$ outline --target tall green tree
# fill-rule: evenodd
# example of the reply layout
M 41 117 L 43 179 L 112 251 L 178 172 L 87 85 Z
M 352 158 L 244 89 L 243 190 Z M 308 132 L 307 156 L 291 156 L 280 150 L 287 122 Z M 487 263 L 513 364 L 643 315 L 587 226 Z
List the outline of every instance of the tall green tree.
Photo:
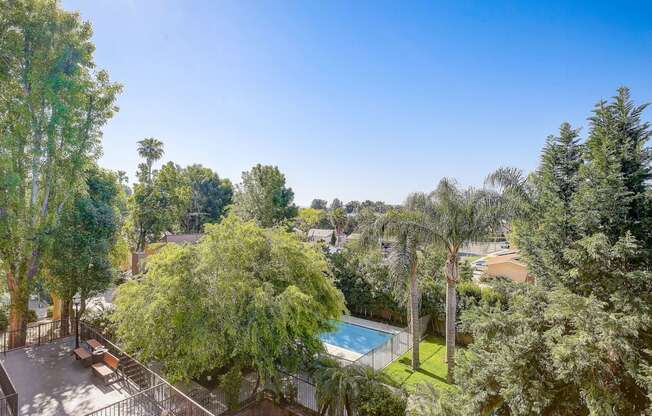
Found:
M 140 182 L 135 184 L 133 193 L 130 199 L 130 222 L 132 241 L 132 247 L 137 251 L 143 251 L 148 243 L 152 243 L 158 241 L 166 231 L 177 232 L 181 230 L 181 225 L 186 218 L 191 209 L 192 199 L 192 189 L 185 177 L 183 168 L 169 161 L 155 174 L 152 181 Z
M 235 366 L 255 369 L 262 381 L 273 381 L 280 370 L 295 371 L 301 366 L 311 362 L 316 354 L 324 349 L 319 334 L 332 328 L 328 320 L 338 319 L 344 308 L 342 295 L 335 287 L 324 256 L 318 248 L 304 242 L 294 233 L 278 228 L 262 228 L 253 221 L 245 221 L 231 214 L 218 224 L 207 224 L 205 237 L 196 245 L 167 245 L 150 260 L 148 273 L 139 281 L 130 281 L 120 286 L 117 293 L 115 318 L 120 339 L 128 350 L 137 351 L 144 360 L 155 360 L 164 365 L 167 375 L 174 380 L 191 378 L 212 370 Z
M 420 367 L 419 347 L 420 337 L 419 318 L 420 296 L 418 275 L 419 249 L 431 241 L 431 236 L 422 211 L 402 209 L 404 210 L 391 210 L 377 218 L 374 222 L 365 225 L 362 235 L 362 241 L 365 246 L 378 245 L 381 240 L 391 241 L 391 252 L 389 260 L 391 265 L 392 284 L 396 297 L 402 300 L 406 293 L 409 294 L 408 307 L 412 344 L 412 368 L 416 370 Z
M 184 169 L 183 174 L 192 192 L 191 196 L 192 200 L 188 211 L 183 221 L 182 226 L 184 232 L 200 232 L 204 224 L 217 222 L 226 212 L 226 208 L 232 203 L 233 193 L 233 188 L 231 182 L 227 179 L 221 179 L 218 175 L 210 169 L 199 165 L 191 165 Z
M 242 183 L 236 187 L 234 213 L 245 219 L 254 219 L 260 226 L 269 227 L 280 224 L 286 220 L 296 217 L 298 209 L 294 203 L 294 193 L 291 188 L 286 187 L 286 179 L 277 167 L 257 164 L 250 171 L 242 173 Z
M 342 366 L 335 362 L 330 362 L 323 365 L 315 372 L 316 392 L 320 415 L 337 416 L 341 416 L 359 414 L 358 406 L 362 404 L 360 401 L 362 392 L 370 385 L 379 385 L 380 381 L 380 377 L 371 368 L 354 364 L 346 366 Z M 388 390 L 385 394 L 392 394 Z
M 470 241 L 480 241 L 497 229 L 504 214 L 500 198 L 495 192 L 489 190 L 469 188 L 461 191 L 453 180 L 447 179 L 442 179 L 435 190 L 429 194 L 414 194 L 408 200 L 406 205 L 409 209 L 423 213 L 426 219 L 424 223 L 431 241 L 438 245 L 447 252 L 444 273 L 446 280 L 446 344 L 447 352 L 446 357 L 448 368 L 448 381 L 453 383 L 455 360 L 455 352 L 457 317 L 457 304 L 456 285 L 460 279 L 459 262 L 459 250 L 466 243 Z
M 313 199 L 309 208 L 321 210 L 326 210 L 328 204 L 326 200 L 322 199 Z
M 343 204 L 341 200 L 337 198 L 334 198 L 330 205 L 330 210 L 340 209 L 343 208 Z
M 108 288 L 112 281 L 116 271 L 112 262 L 112 251 L 118 239 L 122 218 L 119 205 L 120 201 L 120 186 L 112 173 L 98 168 L 90 168 L 87 177 L 87 186 L 68 206 L 64 207 L 60 220 L 53 232 L 56 243 L 52 245 L 46 256 L 45 265 L 48 271 L 48 285 L 62 301 L 61 321 L 67 324 L 71 309 L 73 296 L 78 292 L 82 300 L 82 312 L 84 308 L 86 299 Z M 67 328 L 66 324 L 61 328 Z
M 589 132 L 585 143 L 578 145 L 575 137 L 565 143 L 555 140 L 558 152 L 547 143 L 538 171 L 526 178 L 517 171 L 504 169 L 493 176 L 515 206 L 514 239 L 531 264 L 537 287 L 521 287 L 509 297 L 507 307 L 500 310 L 478 310 L 463 316 L 463 324 L 475 337 L 469 353 L 461 355 L 458 382 L 462 388 L 459 402 L 469 413 L 490 414 L 563 414 L 594 415 L 646 414 L 651 411 L 652 381 L 650 377 L 652 341 L 652 275 L 649 271 L 650 251 L 649 223 L 650 219 L 650 150 L 647 143 L 651 133 L 650 125 L 640 119 L 645 106 L 637 106 L 630 100 L 628 90 L 621 88 L 611 102 L 599 101 L 589 121 Z M 555 242 L 554 248 L 544 240 Z
M 141 165 L 141 175 L 146 181 L 151 182 L 153 178 L 153 163 L 161 159 L 164 153 L 164 147 L 163 142 L 157 139 L 150 137 L 138 141 L 138 147 L 137 149 L 139 154 L 145 161 L 145 165 Z
M 345 210 L 340 207 L 333 209 L 329 212 L 329 219 L 336 232 L 336 242 L 338 246 L 341 241 L 343 233 L 344 228 L 347 223 L 347 216 Z
M 78 14 L 64 11 L 57 2 L 30 0 L 5 1 L 0 4 L 0 54 L 2 61 L 0 68 L 0 232 L 0 257 L 11 298 L 10 313 L 10 327 L 12 331 L 24 330 L 27 322 L 25 318 L 30 290 L 41 269 L 43 257 L 49 242 L 49 230 L 58 223 L 63 208 L 86 182 L 83 173 L 96 157 L 100 148 L 101 128 L 117 110 L 114 103 L 121 86 L 110 82 L 106 71 L 96 71 L 93 56 L 92 29 L 90 24 L 82 21 Z M 10 341 L 14 346 L 23 343 L 22 335 L 14 335 Z

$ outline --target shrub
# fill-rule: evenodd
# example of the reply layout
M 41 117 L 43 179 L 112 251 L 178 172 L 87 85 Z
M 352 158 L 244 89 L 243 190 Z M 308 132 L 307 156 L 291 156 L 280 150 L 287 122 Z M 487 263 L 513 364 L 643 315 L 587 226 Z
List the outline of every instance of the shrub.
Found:
M 7 308 L 3 307 L 1 308 L 0 309 L 0 331 L 6 331 L 8 327 L 9 323 L 8 317 L 8 313 Z
M 38 321 L 38 318 L 35 310 L 29 309 L 28 308 L 26 315 L 27 320 L 29 323 Z
M 355 407 L 357 411 L 355 415 L 362 416 L 401 416 L 405 415 L 406 407 L 406 399 L 403 395 L 395 393 L 383 384 L 377 383 L 367 383 L 361 388 L 357 398 L 357 402 Z
M 239 398 L 242 381 L 242 375 L 239 366 L 235 365 L 228 372 L 221 376 L 220 385 L 225 394 L 228 410 L 237 410 L 240 402 Z

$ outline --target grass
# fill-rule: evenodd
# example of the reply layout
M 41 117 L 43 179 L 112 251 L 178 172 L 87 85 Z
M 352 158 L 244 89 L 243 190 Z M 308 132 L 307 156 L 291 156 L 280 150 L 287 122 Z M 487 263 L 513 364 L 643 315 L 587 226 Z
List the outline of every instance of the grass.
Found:
M 388 382 L 396 387 L 403 387 L 409 392 L 413 392 L 418 384 L 428 383 L 438 389 L 453 390 L 457 387 L 447 383 L 446 379 L 447 375 L 447 367 L 444 360 L 446 351 L 444 338 L 429 336 L 420 343 L 419 348 L 421 365 L 419 370 L 413 371 L 411 367 L 412 362 L 411 357 L 412 351 L 408 351 L 382 371 L 388 377 Z

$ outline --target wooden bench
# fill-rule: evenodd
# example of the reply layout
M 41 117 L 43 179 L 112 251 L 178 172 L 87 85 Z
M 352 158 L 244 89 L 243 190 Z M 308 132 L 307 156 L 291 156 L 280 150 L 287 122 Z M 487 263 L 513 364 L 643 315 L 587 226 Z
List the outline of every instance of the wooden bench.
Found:
M 94 339 L 88 339 L 86 342 L 91 349 L 91 351 L 93 351 L 98 348 L 104 348 L 104 346 L 96 340 Z
M 85 348 L 84 347 L 80 347 L 73 350 L 73 354 L 77 360 L 81 360 L 83 365 L 87 368 L 92 362 L 93 355 Z
M 100 377 L 106 385 L 110 380 L 117 372 L 119 363 L 119 359 L 110 353 L 107 352 L 103 354 L 102 361 L 92 365 L 93 373 Z

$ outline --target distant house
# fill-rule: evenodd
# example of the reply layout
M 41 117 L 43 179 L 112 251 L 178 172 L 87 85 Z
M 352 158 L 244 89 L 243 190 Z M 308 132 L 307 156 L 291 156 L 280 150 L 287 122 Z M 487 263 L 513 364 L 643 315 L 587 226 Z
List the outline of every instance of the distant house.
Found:
M 335 241 L 335 230 L 331 229 L 310 229 L 307 235 L 308 241 L 313 242 L 323 242 L 329 245 L 333 241 Z
M 159 241 L 162 243 L 168 243 L 183 244 L 188 243 L 192 244 L 197 243 L 204 234 L 200 233 L 192 233 L 190 234 L 167 234 Z
M 167 233 L 160 239 L 158 243 L 154 243 L 146 246 L 144 252 L 136 252 L 132 253 L 131 266 L 132 274 L 137 274 L 143 270 L 143 263 L 146 258 L 158 252 L 161 248 L 167 244 L 176 244 L 180 245 L 187 244 L 194 244 L 198 242 L 204 234 L 200 233 L 178 234 Z
M 528 271 L 528 267 L 518 250 L 511 250 L 507 249 L 492 253 L 472 263 L 476 270 L 476 275 L 484 275 L 492 277 L 499 277 L 506 278 L 519 283 L 534 281 Z

